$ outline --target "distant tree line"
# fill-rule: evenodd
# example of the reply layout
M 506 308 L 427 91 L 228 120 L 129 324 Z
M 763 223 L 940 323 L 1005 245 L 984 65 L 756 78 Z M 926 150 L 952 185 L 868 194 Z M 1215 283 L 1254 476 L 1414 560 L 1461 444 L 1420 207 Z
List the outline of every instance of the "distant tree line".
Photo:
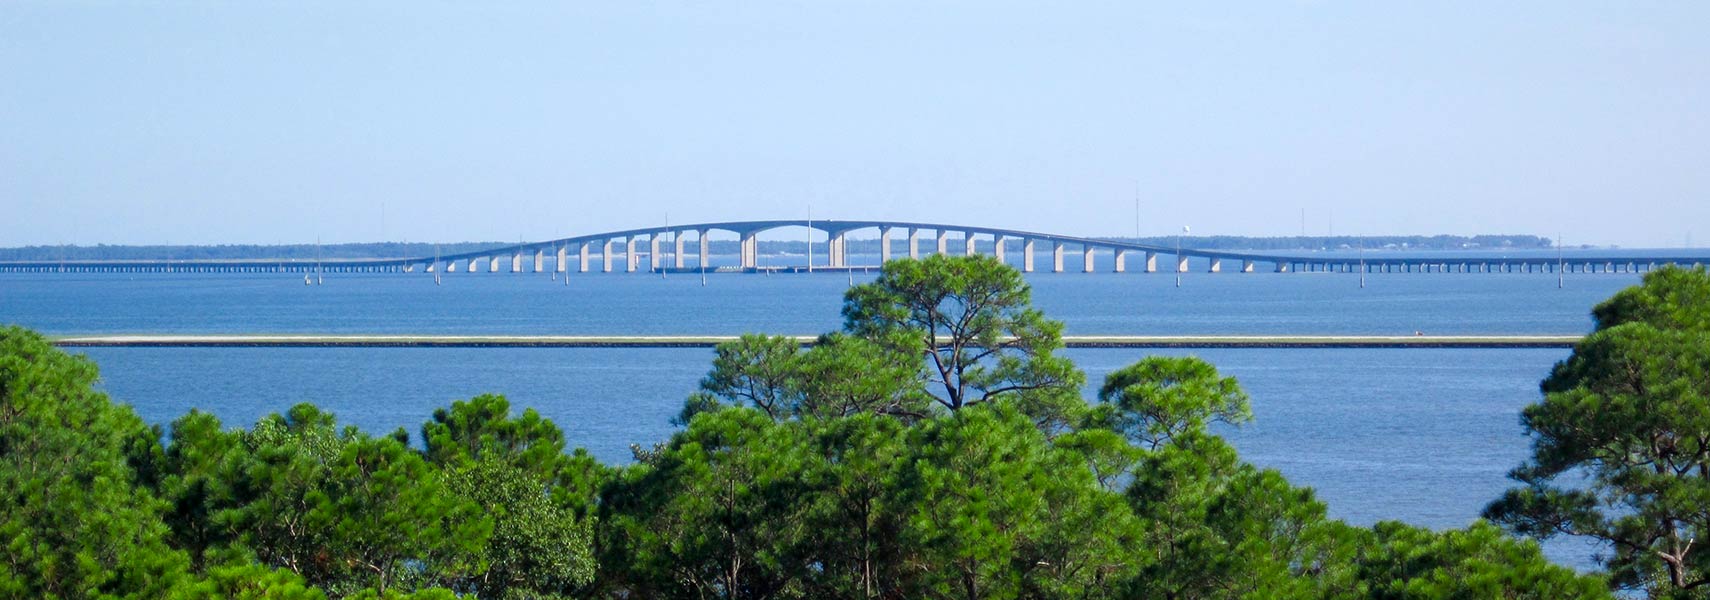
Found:
M 386 242 L 374 243 L 257 245 L 153 245 L 35 246 L 0 248 L 0 261 L 163 260 L 272 259 L 294 260 L 333 259 L 418 258 L 474 252 L 516 245 L 508 242 L 462 242 L 445 244 Z M 1529 235 L 1429 236 L 1250 237 L 1234 236 L 1185 237 L 1183 244 L 1187 248 L 1230 250 L 1263 250 L 1414 249 L 1437 250 L 1464 249 L 1533 249 L 1553 247 L 1550 239 Z M 807 254 L 809 245 L 803 240 L 768 240 L 760 242 L 761 254 Z M 879 254 L 880 245 L 878 239 L 849 239 L 850 253 Z M 1173 237 L 1150 237 L 1142 238 L 1098 238 L 1174 248 L 1178 240 Z M 708 249 L 715 254 L 734 254 L 739 251 L 736 240 L 712 240 Z M 893 238 L 893 252 L 906 257 L 906 240 Z M 991 239 L 979 239 L 976 245 L 980 252 L 992 253 Z M 826 252 L 824 242 L 815 243 L 814 253 Z M 930 252 L 931 241 L 921 241 L 921 252 Z M 691 242 L 685 253 L 698 253 L 698 245 Z M 1012 251 L 1019 251 L 1018 242 L 1011 242 Z
M 237 429 L 195 410 L 161 430 L 94 390 L 96 367 L 19 328 L 0 333 L 0 597 L 65 598 L 1171 598 L 1611 598 L 1611 588 L 1646 591 L 1654 598 L 1705 598 L 1706 491 L 1710 275 L 1666 268 L 1596 309 L 1600 328 L 1546 381 L 1547 400 L 1526 410 L 1536 456 L 1514 474 L 1523 486 L 1491 505 L 1491 518 L 1523 535 L 1589 535 L 1615 544 L 1607 574 L 1583 575 L 1544 560 L 1536 544 L 1481 521 L 1461 529 L 1429 530 L 1389 521 L 1365 528 L 1330 519 L 1312 491 L 1242 460 L 1211 428 L 1250 421 L 1249 399 L 1236 382 L 1197 358 L 1150 357 L 1107 376 L 1092 403 L 1078 396 L 1085 376 L 1060 355 L 1062 326 L 1032 308 L 1018 272 L 984 256 L 892 262 L 876 281 L 846 294 L 843 328 L 805 349 L 785 338 L 751 335 L 718 347 L 710 372 L 676 418 L 680 430 L 660 445 L 635 448 L 629 465 L 604 465 L 569 447 L 560 429 L 530 409 L 517 414 L 500 396 L 481 396 L 436 410 L 415 435 L 361 432 L 308 403 Z

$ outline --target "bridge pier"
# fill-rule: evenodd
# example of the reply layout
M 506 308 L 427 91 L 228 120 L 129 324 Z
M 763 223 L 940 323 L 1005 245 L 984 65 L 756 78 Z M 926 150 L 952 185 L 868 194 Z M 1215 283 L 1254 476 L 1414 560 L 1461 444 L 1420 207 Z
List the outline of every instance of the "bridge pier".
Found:
M 973 233 L 969 232 L 964 232 L 963 236 L 964 248 L 964 256 L 973 256 L 977 254 L 976 239 Z
M 830 267 L 839 268 L 847 266 L 846 236 L 846 232 L 840 231 L 828 236 L 828 263 Z
M 920 229 L 910 227 L 908 231 L 908 254 L 911 259 L 919 259 L 919 254 L 918 241 Z
M 704 271 L 708 267 L 709 249 L 709 242 L 708 235 L 710 230 L 704 229 L 698 231 L 699 268 Z
M 607 238 L 603 243 L 601 255 L 602 261 L 602 272 L 609 273 L 613 271 L 614 261 L 614 247 L 617 242 L 613 239 Z
M 638 236 L 629 236 L 625 242 L 625 272 L 636 272 L 639 268 L 639 254 L 637 248 L 638 240 Z
M 879 239 L 881 264 L 888 263 L 892 258 L 891 235 L 892 227 L 881 226 L 879 229 Z
M 740 235 L 740 266 L 744 269 L 754 269 L 758 267 L 757 262 L 757 240 L 755 232 L 745 232 Z
M 567 263 L 567 247 L 563 245 L 558 245 L 555 250 L 556 254 L 556 261 L 554 267 L 555 271 L 559 273 L 567 273 L 568 266 Z
M 1209 260 L 1211 261 L 1207 272 L 1216 273 L 1221 272 L 1221 258 L 1214 257 Z
M 649 247 L 649 272 L 658 272 L 663 265 L 661 251 L 661 231 L 650 234 L 648 241 Z
M 1184 255 L 1177 255 L 1177 267 L 1176 269 L 1178 273 L 1186 273 L 1189 269 L 1189 263 L 1188 258 Z
M 684 255 L 685 247 L 684 239 L 681 232 L 674 232 L 673 241 L 674 245 L 673 260 L 674 269 L 681 270 L 685 268 L 685 259 Z
M 1035 261 L 1036 241 L 1031 238 L 1023 238 L 1023 273 L 1030 273 L 1035 271 Z
M 522 252 L 517 252 L 512 255 L 510 263 L 510 273 L 518 273 L 522 271 Z
M 1126 270 L 1126 252 L 1121 249 L 1114 249 L 1114 272 L 1119 273 L 1124 273 Z
M 500 271 L 501 257 L 496 255 L 489 258 L 488 272 L 492 273 L 496 273 Z
M 446 261 L 446 273 L 453 273 L 457 272 L 457 261 Z M 291 272 L 295 272 L 294 268 Z
M 1255 269 L 1255 262 L 1250 259 L 1244 259 L 1242 265 L 1241 273 L 1253 273 Z
M 1090 273 L 1094 272 L 1094 257 L 1095 247 L 1088 245 L 1083 245 L 1083 273 Z
M 943 256 L 948 256 L 948 241 L 949 231 L 941 229 L 936 232 L 936 250 L 938 255 Z
M 590 265 L 591 257 L 590 246 L 592 242 L 584 241 L 579 244 L 578 249 L 578 257 L 579 265 L 578 272 L 582 273 L 586 273 L 590 271 Z
M 1149 273 L 1155 273 L 1157 270 L 1157 253 L 1150 251 L 1146 251 L 1144 254 L 1144 272 Z
M 1059 241 L 1053 241 L 1053 273 L 1060 273 L 1064 271 L 1064 244 Z
M 994 243 L 993 254 L 999 263 L 1006 263 L 1005 235 L 1000 234 L 994 234 Z

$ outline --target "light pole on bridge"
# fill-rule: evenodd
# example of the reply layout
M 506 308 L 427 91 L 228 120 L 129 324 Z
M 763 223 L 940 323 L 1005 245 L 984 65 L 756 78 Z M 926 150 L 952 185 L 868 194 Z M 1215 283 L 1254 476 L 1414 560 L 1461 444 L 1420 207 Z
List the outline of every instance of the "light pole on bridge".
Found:
M 1185 257 L 1182 254 L 1182 239 L 1189 231 L 1189 226 L 1184 225 L 1180 234 L 1178 234 L 1178 240 L 1176 257 L 1177 261 L 1176 271 L 1175 286 L 1179 288 L 1182 282 L 1182 272 L 1186 265 Z

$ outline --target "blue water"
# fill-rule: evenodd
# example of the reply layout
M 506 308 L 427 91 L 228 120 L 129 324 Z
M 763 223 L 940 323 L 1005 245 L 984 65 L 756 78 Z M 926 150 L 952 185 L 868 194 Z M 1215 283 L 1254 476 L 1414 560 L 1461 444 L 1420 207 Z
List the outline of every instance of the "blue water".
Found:
M 401 333 L 446 334 L 731 334 L 753 331 L 810 335 L 839 327 L 841 295 L 851 278 L 843 274 L 785 275 L 709 274 L 705 286 L 697 275 L 571 274 L 569 286 L 537 274 L 448 273 L 440 286 L 424 274 L 334 274 L 321 286 L 304 286 L 300 277 L 288 275 L 80 275 L 34 274 L 0 275 L 0 321 L 23 324 L 53 334 L 108 333 Z M 1068 335 L 1125 334 L 1434 334 L 1576 334 L 1590 329 L 1589 307 L 1639 278 L 1628 274 L 1572 274 L 1560 290 L 1556 276 L 1537 274 L 1373 274 L 1361 290 L 1358 275 L 1323 273 L 1188 273 L 1178 289 L 1171 274 L 1032 274 L 1036 304 L 1050 316 L 1066 323 Z M 859 283 L 873 276 L 857 273 L 852 280 Z
M 705 285 L 694 275 L 572 274 L 568 287 L 543 275 L 449 274 L 438 287 L 425 275 L 334 275 L 314 288 L 289 275 L 0 275 L 0 320 L 54 333 L 253 333 L 288 332 L 492 334 L 729 334 L 752 331 L 806 335 L 835 329 L 847 275 L 709 275 Z M 1537 384 L 1566 349 L 1228 349 L 1175 351 L 1069 350 L 1095 387 L 1104 374 L 1150 353 L 1199 355 L 1240 380 L 1252 397 L 1256 422 L 1223 432 L 1250 462 L 1279 469 L 1294 483 L 1314 487 L 1336 517 L 1363 524 L 1389 518 L 1432 527 L 1462 527 L 1509 484 L 1503 475 L 1525 458 L 1529 444 L 1517 422 L 1520 409 L 1538 399 Z M 166 423 L 193 407 L 208 410 L 234 427 L 308 400 L 373 433 L 403 428 L 414 434 L 435 408 L 481 393 L 504 393 L 518 406 L 534 407 L 563 427 L 571 442 L 612 463 L 627 461 L 630 444 L 650 445 L 671 435 L 669 419 L 708 368 L 710 349 L 91 348 L 84 351 L 102 366 L 104 388 L 152 422 Z M 1590 330 L 1589 307 L 1638 278 L 1623 274 L 1569 275 L 1560 290 L 1553 274 L 1371 274 L 1363 290 L 1350 274 L 1189 273 L 1177 289 L 1173 274 L 1032 274 L 1036 304 L 1075 334 L 1494 334 L 1575 334 Z M 1564 564 L 1589 567 L 1592 548 L 1571 542 L 1548 544 L 1547 553 Z

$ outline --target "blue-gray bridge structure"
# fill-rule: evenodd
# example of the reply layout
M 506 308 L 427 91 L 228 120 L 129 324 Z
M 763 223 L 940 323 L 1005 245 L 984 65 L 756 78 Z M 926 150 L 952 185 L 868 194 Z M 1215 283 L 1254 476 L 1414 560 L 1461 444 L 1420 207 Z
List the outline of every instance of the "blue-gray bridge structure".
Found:
M 1190 258 L 1201 259 L 1209 272 L 1267 270 L 1277 272 L 1436 272 L 1440 273 L 1645 272 L 1666 264 L 1699 265 L 1708 261 L 1705 256 L 1574 255 L 1571 259 L 1552 256 L 1402 255 L 1391 252 L 1369 255 L 1297 255 L 1194 249 L 987 227 L 890 221 L 764 220 L 676 225 L 625 230 L 519 244 L 443 256 L 323 260 L 237 259 L 185 260 L 0 261 L 0 272 L 208 273 L 327 272 L 537 272 L 590 272 L 595 266 L 604 273 L 621 268 L 624 272 L 710 269 L 710 236 L 714 231 L 734 233 L 740 243 L 736 269 L 749 272 L 780 269 L 868 270 L 879 265 L 854 265 L 849 261 L 848 237 L 851 232 L 876 231 L 882 263 L 894 258 L 894 240 L 906 238 L 906 256 L 918 259 L 925 240 L 928 253 L 976 255 L 979 241 L 988 239 L 995 258 L 1007 262 L 1008 248 L 1019 244 L 1021 271 L 1035 272 L 1038 251 L 1049 249 L 1050 272 L 1063 272 L 1077 254 L 1080 272 L 1094 272 L 1096 253 L 1114 254 L 1113 271 L 1128 272 L 1130 256 L 1140 260 L 1139 271 L 1158 272 L 1160 254 L 1174 258 L 1173 272 L 1188 272 Z M 825 264 L 800 267 L 761 267 L 757 235 L 777 228 L 804 227 L 827 234 Z

